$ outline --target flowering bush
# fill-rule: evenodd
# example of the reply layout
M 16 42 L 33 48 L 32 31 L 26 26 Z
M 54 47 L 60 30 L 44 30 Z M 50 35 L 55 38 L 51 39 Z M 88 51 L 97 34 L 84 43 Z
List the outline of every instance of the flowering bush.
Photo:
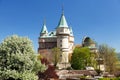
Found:
M 37 56 L 35 56 L 35 52 L 34 52 L 31 40 L 25 37 L 20 37 L 16 35 L 12 35 L 14 36 L 7 37 L 0 45 L 0 79 L 3 80 L 37 80 L 38 77 L 36 75 L 38 71 L 44 71 L 46 69 L 45 65 L 41 64 L 41 62 L 39 61 L 37 61 Z

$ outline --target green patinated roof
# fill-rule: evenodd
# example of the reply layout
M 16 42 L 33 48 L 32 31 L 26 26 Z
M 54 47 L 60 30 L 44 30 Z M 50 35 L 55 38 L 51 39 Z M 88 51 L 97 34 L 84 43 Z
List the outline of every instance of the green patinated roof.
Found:
M 94 44 L 96 43 L 89 37 L 85 37 L 83 41 L 91 44 L 93 43 Z
M 49 32 L 47 36 L 40 36 L 40 38 L 45 38 L 56 37 L 56 31 L 53 31 Z
M 73 36 L 73 34 L 72 27 L 69 28 L 70 31 L 70 35 Z
M 46 28 L 46 23 L 44 22 L 43 26 L 40 33 L 48 33 L 47 26 Z
M 67 22 L 63 13 L 62 13 L 59 23 L 57 27 L 57 28 L 60 27 L 68 27 L 68 26 Z
M 56 31 L 52 31 L 48 33 L 49 38 L 50 37 L 52 37 L 56 36 Z

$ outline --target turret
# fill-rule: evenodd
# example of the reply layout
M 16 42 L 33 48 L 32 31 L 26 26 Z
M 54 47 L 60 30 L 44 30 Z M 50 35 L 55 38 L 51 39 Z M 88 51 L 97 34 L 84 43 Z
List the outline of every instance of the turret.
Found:
M 84 37 L 82 44 L 83 47 L 95 47 L 96 46 L 94 41 L 89 37 Z
M 73 35 L 72 27 L 69 28 L 70 32 L 70 36 L 74 36 Z
M 70 33 L 67 22 L 63 13 L 62 13 L 59 23 L 57 27 L 57 33 L 55 34 L 60 35 L 69 35 Z
M 92 52 L 97 53 L 98 51 L 97 50 L 95 41 L 94 41 L 89 37 L 84 37 L 83 41 L 82 42 L 82 46 L 84 47 L 88 47 L 91 51 Z
M 48 35 L 48 32 L 45 21 L 44 20 L 43 26 L 40 33 L 40 37 L 44 37 Z

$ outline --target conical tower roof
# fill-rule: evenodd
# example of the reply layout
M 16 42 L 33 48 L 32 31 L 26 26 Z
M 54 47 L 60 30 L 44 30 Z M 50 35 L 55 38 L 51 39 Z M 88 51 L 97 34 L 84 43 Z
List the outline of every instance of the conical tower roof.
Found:
M 73 36 L 73 34 L 72 27 L 69 28 L 70 31 L 70 35 Z
M 57 28 L 62 27 L 68 27 L 68 25 L 66 19 L 64 15 L 64 13 L 62 13 L 59 23 L 57 27 Z
M 46 26 L 46 22 L 44 20 L 43 26 L 40 33 L 48 33 L 47 27 Z

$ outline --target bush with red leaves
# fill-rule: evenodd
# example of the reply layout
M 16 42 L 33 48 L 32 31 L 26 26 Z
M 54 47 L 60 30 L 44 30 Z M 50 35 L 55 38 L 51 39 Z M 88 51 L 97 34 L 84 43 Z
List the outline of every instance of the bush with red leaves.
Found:
M 53 65 L 49 65 L 49 61 L 45 58 L 42 58 L 41 61 L 41 63 L 46 65 L 47 67 L 48 65 L 48 69 L 44 72 L 38 72 L 38 74 L 39 80 L 43 79 L 46 80 L 50 78 L 58 79 L 58 75 L 56 74 L 55 67 Z
M 42 58 L 40 59 L 42 64 L 49 65 L 50 63 L 46 58 Z

